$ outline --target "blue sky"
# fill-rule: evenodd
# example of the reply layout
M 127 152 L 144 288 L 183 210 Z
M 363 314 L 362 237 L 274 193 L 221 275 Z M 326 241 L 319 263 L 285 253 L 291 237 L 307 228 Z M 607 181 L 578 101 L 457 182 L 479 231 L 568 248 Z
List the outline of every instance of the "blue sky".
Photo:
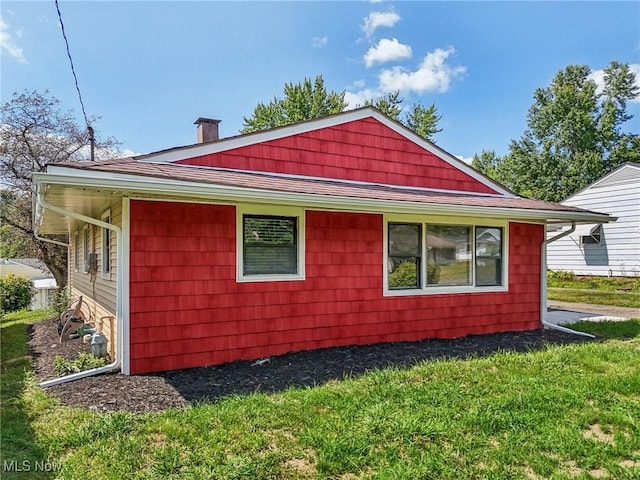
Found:
M 194 120 L 201 116 L 221 119 L 221 137 L 236 135 L 255 105 L 281 94 L 284 83 L 322 74 L 329 89 L 345 91 L 352 105 L 374 95 L 400 88 L 405 105 L 434 103 L 443 117 L 436 143 L 447 151 L 468 159 L 485 148 L 506 154 L 510 140 L 520 137 L 526 127 L 526 117 L 535 87 L 546 87 L 556 72 L 571 64 L 586 64 L 596 72 L 615 60 L 632 64 L 640 77 L 640 2 L 292 2 L 60 1 L 60 7 L 87 113 L 103 117 L 95 126 L 100 137 L 115 136 L 128 152 L 144 153 L 196 142 Z M 3 1 L 0 6 L 1 94 L 4 103 L 14 91 L 47 89 L 61 101 L 62 109 L 73 109 L 82 123 L 81 111 L 53 2 L 22 2 Z M 635 118 L 624 126 L 627 131 L 640 132 L 640 99 L 628 106 Z

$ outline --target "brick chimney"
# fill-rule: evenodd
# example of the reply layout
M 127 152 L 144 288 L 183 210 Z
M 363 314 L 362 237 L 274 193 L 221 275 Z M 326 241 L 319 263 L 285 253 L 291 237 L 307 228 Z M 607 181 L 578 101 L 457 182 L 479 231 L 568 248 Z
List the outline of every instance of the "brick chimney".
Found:
M 217 140 L 219 139 L 219 128 L 218 126 L 221 121 L 222 120 L 200 117 L 193 123 L 197 125 L 197 142 L 202 143 Z

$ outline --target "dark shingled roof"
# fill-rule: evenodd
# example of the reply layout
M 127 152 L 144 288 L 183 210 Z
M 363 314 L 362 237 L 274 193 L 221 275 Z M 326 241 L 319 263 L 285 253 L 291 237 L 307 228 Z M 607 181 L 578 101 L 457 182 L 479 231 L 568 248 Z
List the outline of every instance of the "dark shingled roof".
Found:
M 296 176 L 288 176 L 274 173 L 239 171 L 219 168 L 203 167 L 166 163 L 153 163 L 132 158 L 110 160 L 93 162 L 80 162 L 57 164 L 63 167 L 92 171 L 176 180 L 188 182 L 255 189 L 259 190 L 335 197 L 408 202 L 479 207 L 524 209 L 555 212 L 569 212 L 594 213 L 575 207 L 521 197 L 490 196 L 468 192 L 452 193 L 426 189 L 404 187 Z

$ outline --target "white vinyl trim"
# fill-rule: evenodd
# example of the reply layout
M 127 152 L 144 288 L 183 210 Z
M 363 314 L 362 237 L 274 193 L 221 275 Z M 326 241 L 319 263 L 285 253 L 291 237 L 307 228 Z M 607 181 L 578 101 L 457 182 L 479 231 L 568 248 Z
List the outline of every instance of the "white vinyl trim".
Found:
M 90 178 L 86 176 L 86 171 L 74 169 L 66 169 L 61 171 L 58 166 L 57 173 L 34 173 L 34 179 L 38 184 L 43 184 L 102 189 L 111 189 L 138 194 L 179 196 L 184 198 L 211 199 L 218 201 L 260 203 L 286 205 L 299 205 L 311 208 L 326 208 L 344 211 L 365 211 L 375 213 L 423 213 L 427 211 L 443 215 L 484 216 L 517 220 L 552 221 L 575 221 L 585 223 L 601 223 L 610 221 L 609 215 L 589 212 L 580 212 L 528 209 L 503 207 L 487 207 L 399 201 L 386 200 L 264 190 L 250 188 L 144 177 L 136 175 L 93 172 Z M 68 173 L 75 170 L 72 175 Z
M 476 293 L 507 292 L 509 283 L 509 221 L 492 218 L 426 215 L 385 215 L 383 225 L 383 296 L 406 296 Z M 427 259 L 425 231 L 428 224 L 438 224 L 471 226 L 471 285 L 451 286 L 430 286 L 426 284 L 427 272 Z M 407 289 L 388 289 L 388 223 L 410 223 L 422 225 L 421 246 L 421 255 L 420 276 L 422 280 L 421 288 Z M 503 232 L 502 245 L 502 285 L 492 286 L 475 286 L 476 253 L 475 248 L 475 226 L 486 227 L 501 227 Z
M 238 204 L 236 207 L 236 260 L 237 282 L 252 282 L 305 280 L 305 210 L 300 207 L 289 207 L 272 205 Z M 263 215 L 289 217 L 293 217 L 297 218 L 297 274 L 260 275 L 250 275 L 244 274 L 243 241 L 244 234 L 243 229 L 243 215 Z

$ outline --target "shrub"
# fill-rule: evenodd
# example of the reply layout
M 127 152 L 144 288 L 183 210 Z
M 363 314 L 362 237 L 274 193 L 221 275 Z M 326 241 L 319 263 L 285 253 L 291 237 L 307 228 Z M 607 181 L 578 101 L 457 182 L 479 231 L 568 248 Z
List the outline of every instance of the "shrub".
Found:
M 429 284 L 438 284 L 439 282 L 441 269 L 439 265 L 434 262 L 428 262 L 427 267 L 427 276 Z
M 62 313 L 66 311 L 69 306 L 69 300 L 68 291 L 66 287 L 62 288 L 58 288 L 55 293 L 54 298 L 50 301 L 49 309 L 52 315 L 56 317 L 60 317 Z
M 416 271 L 417 267 L 415 263 L 410 261 L 405 261 L 398 266 L 393 272 L 389 274 L 389 288 L 416 287 Z M 440 272 L 440 267 L 433 262 L 429 262 L 427 268 L 427 276 L 430 284 L 436 284 L 439 282 Z
M 0 278 L 0 309 L 5 312 L 12 312 L 21 310 L 29 306 L 35 293 L 35 289 L 32 282 L 27 278 L 10 273 L 3 278 Z
M 576 276 L 574 272 L 560 270 L 556 271 L 548 270 L 547 273 L 547 279 L 550 280 L 567 281 L 571 281 L 575 280 Z
M 104 366 L 106 365 L 106 359 L 93 356 L 91 353 L 81 352 L 75 360 L 68 360 L 58 354 L 54 358 L 54 370 L 57 375 L 62 376 Z

